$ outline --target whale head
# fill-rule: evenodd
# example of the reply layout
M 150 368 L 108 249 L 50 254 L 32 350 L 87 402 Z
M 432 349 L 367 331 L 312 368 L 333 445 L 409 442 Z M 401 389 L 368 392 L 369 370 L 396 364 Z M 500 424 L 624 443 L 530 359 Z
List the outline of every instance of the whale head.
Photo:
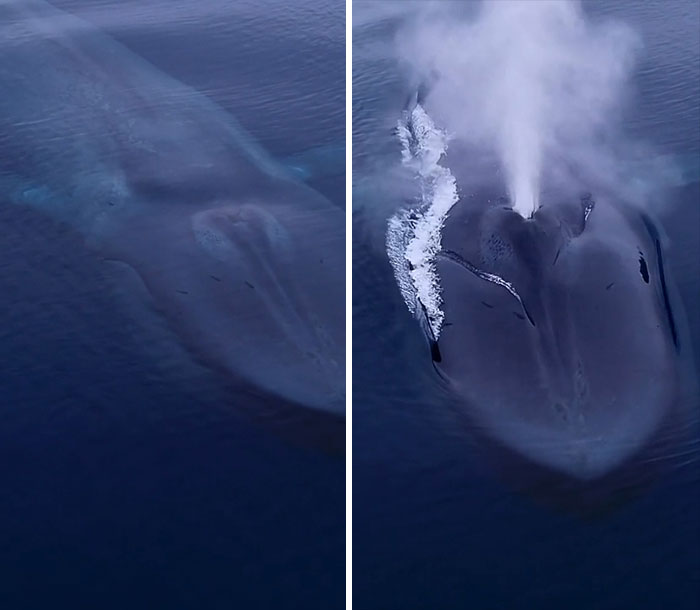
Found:
M 103 239 L 100 248 L 106 257 L 129 264 L 154 309 L 162 314 L 176 335 L 202 363 L 225 374 L 239 392 L 238 401 L 248 401 L 253 394 L 269 402 L 342 417 L 344 410 L 345 353 L 344 266 L 344 214 L 310 189 L 294 184 L 285 184 L 277 191 L 273 186 L 234 201 L 223 197 L 205 204 L 171 203 L 148 206 L 147 211 L 126 220 L 118 231 Z
M 436 258 L 444 317 L 439 334 L 428 333 L 435 370 L 484 435 L 523 460 L 573 480 L 594 481 L 625 465 L 651 442 L 681 398 L 681 353 L 683 344 L 668 271 L 664 265 L 661 239 L 652 221 L 637 210 L 584 196 L 581 201 L 545 204 L 526 220 L 501 201 L 484 205 L 468 200 L 459 202 L 451 211 L 443 229 L 442 248 Z

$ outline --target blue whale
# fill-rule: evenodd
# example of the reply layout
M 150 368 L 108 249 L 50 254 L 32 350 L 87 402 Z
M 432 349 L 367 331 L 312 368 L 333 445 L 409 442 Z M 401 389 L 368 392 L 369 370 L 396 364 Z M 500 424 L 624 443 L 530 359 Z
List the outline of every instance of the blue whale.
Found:
M 664 258 L 663 240 L 655 221 L 638 209 L 608 199 L 585 196 L 580 200 L 546 203 L 526 220 L 504 201 L 494 197 L 488 204 L 482 197 L 462 198 L 451 210 L 443 229 L 441 250 L 436 257 L 436 269 L 440 280 L 444 321 L 438 337 L 433 334 L 424 307 L 417 311 L 430 346 L 435 370 L 461 409 L 466 411 L 480 434 L 498 448 L 500 460 L 508 453 L 507 464 L 530 464 L 532 468 L 569 481 L 596 482 L 620 471 L 678 433 L 687 419 L 689 403 L 697 397 L 691 369 L 692 358 L 685 318 Z
M 106 261 L 122 266 L 151 306 L 163 314 L 181 341 L 206 365 L 225 372 L 240 393 L 343 417 L 345 376 L 344 213 L 268 156 L 226 112 L 202 95 L 166 75 L 90 25 L 39 0 L 0 0 L 0 83 L 4 92 L 0 100 L 0 186 L 4 200 L 19 206 L 29 206 L 75 228 L 85 239 L 86 245 Z

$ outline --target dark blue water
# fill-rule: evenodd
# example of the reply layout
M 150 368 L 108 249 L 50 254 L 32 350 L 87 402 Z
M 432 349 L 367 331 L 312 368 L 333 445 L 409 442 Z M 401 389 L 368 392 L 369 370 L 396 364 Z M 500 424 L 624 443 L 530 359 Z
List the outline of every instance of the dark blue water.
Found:
M 0 608 L 33 608 L 341 608 L 344 604 L 344 461 L 342 456 L 254 422 L 217 377 L 193 362 L 154 321 L 134 316 L 128 297 L 116 295 L 102 265 L 84 247 L 79 236 L 30 210 L 0 206 L 0 502 Z M 342 144 L 344 136 L 344 2 L 332 0 L 206 2 L 67 0 L 54 3 L 90 21 L 166 72 L 205 93 L 231 112 L 273 156 L 281 158 L 321 146 Z M 311 183 L 337 205 L 344 206 L 344 176 L 330 172 Z M 86 125 L 98 139 L 100 126 Z
M 353 140 L 355 198 L 353 202 L 353 340 L 354 358 L 353 453 L 354 607 L 362 610 L 455 609 L 615 610 L 665 608 L 688 610 L 700 607 L 700 484 L 697 436 L 683 441 L 673 467 L 639 497 L 599 514 L 584 514 L 518 493 L 482 460 L 463 420 L 436 399 L 427 349 L 397 290 L 383 246 L 384 221 L 403 202 L 402 195 L 378 185 L 400 158 L 400 147 L 392 133 L 411 87 L 393 58 L 392 42 L 406 12 L 420 3 L 354 1 Z M 675 2 L 626 0 L 619 2 L 586 2 L 585 7 L 590 19 L 613 14 L 633 26 L 643 37 L 645 47 L 633 79 L 633 94 L 626 109 L 624 131 L 651 144 L 661 154 L 700 156 L 700 6 L 693 0 Z M 670 240 L 668 258 L 686 309 L 694 351 L 700 353 L 700 184 L 692 182 L 668 191 L 658 214 Z

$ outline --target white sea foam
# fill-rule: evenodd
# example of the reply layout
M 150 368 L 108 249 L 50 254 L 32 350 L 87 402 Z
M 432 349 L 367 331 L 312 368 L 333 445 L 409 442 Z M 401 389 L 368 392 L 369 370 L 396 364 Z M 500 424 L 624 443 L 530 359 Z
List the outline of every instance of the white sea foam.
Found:
M 397 132 L 402 145 L 403 164 L 414 169 L 421 193 L 415 206 L 402 209 L 389 219 L 386 240 L 387 250 L 399 288 L 411 313 L 418 316 L 425 310 L 430 328 L 436 340 L 439 335 L 444 317 L 439 279 L 434 259 L 441 248 L 441 231 L 449 211 L 458 200 L 456 180 L 448 168 L 440 164 L 447 149 L 448 137 L 445 131 L 437 127 L 419 103 L 414 108 L 407 111 L 399 122 Z

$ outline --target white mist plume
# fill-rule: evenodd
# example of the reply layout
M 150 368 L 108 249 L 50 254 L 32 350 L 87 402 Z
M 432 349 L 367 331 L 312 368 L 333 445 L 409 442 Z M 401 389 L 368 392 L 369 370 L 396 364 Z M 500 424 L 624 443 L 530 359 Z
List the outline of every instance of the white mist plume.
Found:
M 565 0 L 491 0 L 483 3 L 475 14 L 466 15 L 463 3 L 430 2 L 399 36 L 400 56 L 415 72 L 420 81 L 429 83 L 427 109 L 454 137 L 495 151 L 500 160 L 510 197 L 516 210 L 527 218 L 536 210 L 545 172 L 554 175 L 573 165 L 587 165 L 594 175 L 605 175 L 608 157 L 601 147 L 615 125 L 615 111 L 622 99 L 639 41 L 631 30 L 621 24 L 612 22 L 594 22 L 585 17 L 578 2 Z

